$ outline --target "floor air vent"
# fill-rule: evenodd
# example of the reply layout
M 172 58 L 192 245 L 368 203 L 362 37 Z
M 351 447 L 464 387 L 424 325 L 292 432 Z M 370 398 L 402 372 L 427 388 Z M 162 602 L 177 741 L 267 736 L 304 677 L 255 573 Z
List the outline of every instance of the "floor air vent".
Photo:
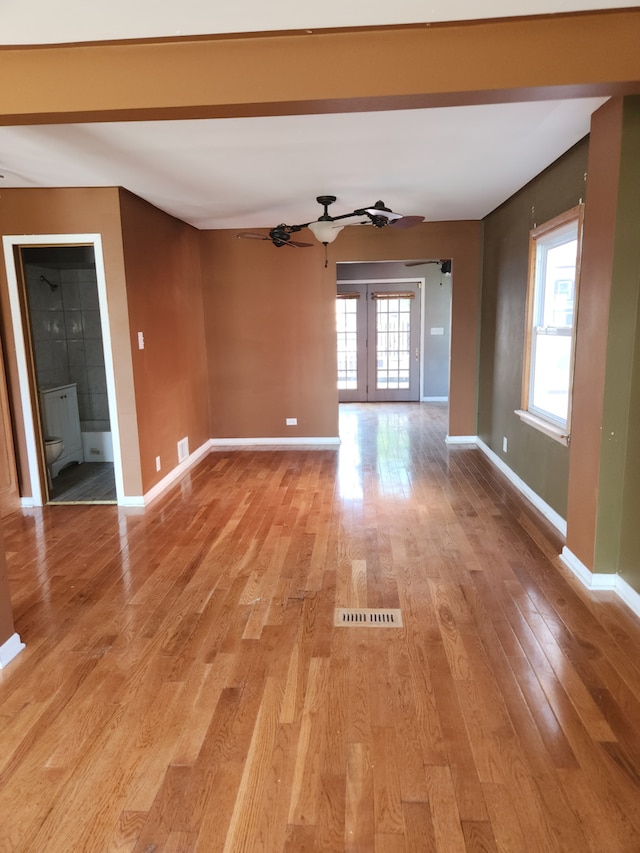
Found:
M 339 627 L 379 627 L 402 628 L 403 624 L 401 611 L 397 609 L 382 608 L 378 609 L 372 608 L 336 608 L 334 614 L 334 626 Z

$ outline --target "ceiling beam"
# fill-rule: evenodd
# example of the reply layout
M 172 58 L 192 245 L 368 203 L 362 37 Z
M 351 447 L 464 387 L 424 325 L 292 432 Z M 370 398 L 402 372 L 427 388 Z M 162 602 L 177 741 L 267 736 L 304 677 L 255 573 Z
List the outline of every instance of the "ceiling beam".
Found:
M 640 91 L 640 8 L 624 10 L 418 26 L 209 37 L 0 49 L 0 124 L 12 124 L 228 117 L 380 110 L 632 93 Z

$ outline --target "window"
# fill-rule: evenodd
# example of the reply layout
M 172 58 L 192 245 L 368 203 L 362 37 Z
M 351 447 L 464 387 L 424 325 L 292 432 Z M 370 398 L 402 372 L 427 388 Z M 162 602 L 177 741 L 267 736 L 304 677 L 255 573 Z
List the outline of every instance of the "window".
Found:
M 582 227 L 583 205 L 577 207 L 530 231 L 529 272 L 522 398 L 522 408 L 516 412 L 523 420 L 567 445 L 569 441 L 574 351 L 574 323 L 577 305 Z
M 355 293 L 338 295 L 336 306 L 337 344 L 338 390 L 347 390 L 356 389 L 358 385 L 357 354 L 357 312 L 359 295 Z

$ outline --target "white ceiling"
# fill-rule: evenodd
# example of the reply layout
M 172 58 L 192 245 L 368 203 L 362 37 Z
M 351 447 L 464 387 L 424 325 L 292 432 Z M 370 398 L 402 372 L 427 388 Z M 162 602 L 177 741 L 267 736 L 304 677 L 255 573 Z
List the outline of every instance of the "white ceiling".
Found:
M 289 225 L 314 220 L 322 211 L 314 200 L 318 194 L 336 194 L 335 215 L 382 200 L 398 213 L 424 216 L 428 220 L 481 219 L 587 133 L 590 115 L 603 99 L 574 100 L 351 114 L 40 126 L 0 127 L 0 171 L 4 176 L 1 186 L 123 186 L 165 211 L 201 229 L 270 227 L 285 221 Z
M 122 186 L 169 213 L 199 228 L 254 228 L 311 221 L 321 212 L 314 198 L 320 194 L 336 194 L 335 215 L 382 199 L 397 212 L 433 220 L 476 219 L 483 217 L 589 132 L 590 115 L 604 99 L 571 100 L 368 113 L 177 121 L 0 127 L 0 187 Z M 34 1 L 2 0 L 1 43 L 10 45 L 208 33 L 424 22 L 514 15 L 512 0 L 487 0 L 479 13 L 477 0 L 394 0 L 393 4 L 379 0 L 327 0 L 322 4 L 291 4 L 278 0 L 237 0 L 231 5 L 202 0 L 184 0 L 179 5 L 162 0 L 112 0 L 107 4 L 93 4 L 88 16 L 85 0 Z M 615 7 L 617 3 L 570 0 L 529 0 L 518 3 L 518 15 Z
M 291 2 L 287 0 L 234 0 L 228 3 L 217 0 L 117 0 L 89 3 L 85 0 L 0 0 L 1 17 L 0 44 L 36 44 L 227 33 L 316 29 L 333 27 L 373 26 L 522 16 L 639 6 L 640 0 L 519 0 L 431 0 L 326 0 L 322 2 Z

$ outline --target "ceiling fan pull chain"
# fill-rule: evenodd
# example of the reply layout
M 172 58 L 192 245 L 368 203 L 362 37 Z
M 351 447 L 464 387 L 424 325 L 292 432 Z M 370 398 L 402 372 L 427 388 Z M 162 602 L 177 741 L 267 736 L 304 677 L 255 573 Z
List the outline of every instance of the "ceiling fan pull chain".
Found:
M 325 259 L 324 268 L 326 269 L 328 266 L 328 245 L 325 241 L 324 245 L 325 255 Z

